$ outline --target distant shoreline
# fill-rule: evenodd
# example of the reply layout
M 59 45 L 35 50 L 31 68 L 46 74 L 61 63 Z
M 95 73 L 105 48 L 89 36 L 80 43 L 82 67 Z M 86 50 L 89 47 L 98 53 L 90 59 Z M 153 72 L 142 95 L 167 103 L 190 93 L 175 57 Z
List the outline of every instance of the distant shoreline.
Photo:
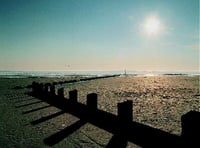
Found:
M 200 72 L 171 72 L 165 71 L 167 72 L 152 71 L 154 72 L 146 71 L 129 71 L 126 73 L 121 72 L 123 71 L 0 71 L 0 78 L 53 78 L 72 77 L 94 77 L 109 76 L 113 75 L 128 76 L 146 77 L 153 76 L 200 76 Z
M 6 76 L 0 76 L 0 79 L 24 79 L 29 78 L 33 79 L 38 78 L 57 78 L 72 77 L 97 77 L 95 76 L 83 76 L 79 75 L 81 76 L 75 75 L 73 75 L 69 76 L 71 75 L 63 76 L 8 76 L 4 75 Z M 167 76 L 182 76 L 191 77 L 200 76 L 200 75 L 195 75 L 179 74 L 169 74 L 159 75 L 149 76 L 141 75 L 137 75 L 131 74 L 133 75 L 127 75 L 127 77 L 152 77 Z M 120 75 L 123 76 L 125 75 Z

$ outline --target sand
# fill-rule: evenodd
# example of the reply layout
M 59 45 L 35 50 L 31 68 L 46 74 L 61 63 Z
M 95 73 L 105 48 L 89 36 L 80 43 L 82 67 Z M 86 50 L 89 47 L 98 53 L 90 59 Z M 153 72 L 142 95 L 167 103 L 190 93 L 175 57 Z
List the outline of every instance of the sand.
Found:
M 200 76 L 150 76 L 148 77 L 129 76 L 125 77 L 118 77 L 102 79 L 71 85 L 65 87 L 65 95 L 68 99 L 68 91 L 75 89 L 78 89 L 78 101 L 86 105 L 86 95 L 90 93 L 98 93 L 98 108 L 105 111 L 115 114 L 117 114 L 117 103 L 127 100 L 133 100 L 133 120 L 140 123 L 177 135 L 181 135 L 181 116 L 191 110 L 200 111 Z M 52 114 L 59 113 L 60 110 L 26 94 L 26 93 L 32 90 L 25 87 L 34 81 L 39 82 L 51 82 L 62 81 L 70 79 L 75 79 L 75 77 L 71 78 L 67 77 L 65 78 L 30 78 L 12 79 L 0 78 L 0 147 L 50 147 L 44 144 L 43 140 L 47 138 L 53 134 L 63 130 L 79 120 L 78 118 L 66 113 L 60 113 L 60 115 L 40 123 L 34 124 L 30 124 L 40 119 Z M 113 135 L 110 133 L 88 123 L 82 125 L 79 129 L 69 135 L 61 141 L 52 147 L 105 147 Z M 127 147 L 140 147 L 130 142 L 128 142 Z

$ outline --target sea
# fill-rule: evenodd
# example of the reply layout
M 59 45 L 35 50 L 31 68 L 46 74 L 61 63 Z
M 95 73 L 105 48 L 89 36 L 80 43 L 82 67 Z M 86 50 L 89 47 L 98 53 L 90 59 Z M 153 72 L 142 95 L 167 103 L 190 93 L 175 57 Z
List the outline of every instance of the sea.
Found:
M 129 76 L 138 76 L 136 77 L 143 76 L 165 76 L 169 75 L 182 76 L 182 75 L 189 76 L 200 76 L 200 71 L 0 71 L 0 78 L 25 78 L 44 77 L 63 77 L 78 76 L 87 77 L 96 76 L 94 77 L 103 76 L 112 75 Z

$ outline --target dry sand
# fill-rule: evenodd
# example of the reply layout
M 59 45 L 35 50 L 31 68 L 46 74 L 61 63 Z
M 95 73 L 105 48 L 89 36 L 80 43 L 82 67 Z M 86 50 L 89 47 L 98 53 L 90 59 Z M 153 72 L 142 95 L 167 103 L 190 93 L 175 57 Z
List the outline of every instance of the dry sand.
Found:
M 68 91 L 75 89 L 78 89 L 78 101 L 85 104 L 86 102 L 86 95 L 90 93 L 98 93 L 98 108 L 102 110 L 117 114 L 117 103 L 122 102 L 125 100 L 133 100 L 133 120 L 140 123 L 154 127 L 173 134 L 180 135 L 181 133 L 181 116 L 191 110 L 200 111 L 200 88 L 199 84 L 200 80 L 200 76 L 160 76 L 146 77 L 129 76 L 125 77 L 119 77 L 102 79 L 71 85 L 65 87 L 65 96 L 68 97 Z M 53 134 L 64 129 L 79 120 L 78 118 L 66 113 L 60 115 L 44 122 L 34 125 L 31 124 L 32 121 L 60 112 L 60 110 L 43 102 L 41 102 L 36 98 L 27 95 L 24 93 L 30 91 L 30 89 L 25 87 L 34 81 L 41 82 L 50 82 L 63 81 L 70 78 L 36 78 L 14 79 L 1 78 L 0 81 L 0 147 L 49 147 L 43 143 L 43 140 Z M 76 131 L 52 147 L 105 147 L 112 137 L 112 134 L 90 124 L 86 123 Z M 139 147 L 132 143 L 128 142 L 127 147 Z

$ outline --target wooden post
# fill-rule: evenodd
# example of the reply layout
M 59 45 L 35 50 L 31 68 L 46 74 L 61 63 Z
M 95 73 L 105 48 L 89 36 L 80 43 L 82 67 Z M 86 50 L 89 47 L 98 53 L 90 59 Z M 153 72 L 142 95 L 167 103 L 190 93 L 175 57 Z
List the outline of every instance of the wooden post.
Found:
M 87 97 L 87 107 L 92 110 L 96 110 L 97 108 L 97 94 L 95 93 L 90 93 L 92 94 L 88 94 Z
M 37 90 L 37 85 L 38 83 L 34 81 L 33 83 L 32 81 L 32 91 L 34 94 Z
M 183 142 L 187 143 L 187 144 L 191 145 L 191 144 L 195 146 L 197 145 L 200 146 L 200 112 L 195 111 L 191 111 L 187 113 L 182 116 L 181 119 L 182 131 L 181 135 Z
M 44 91 L 44 84 L 43 83 L 39 83 L 39 84 L 38 88 L 40 93 L 43 93 Z
M 64 98 L 64 88 L 60 88 L 59 90 L 58 88 L 58 95 L 60 98 Z
M 36 83 L 36 89 L 35 87 L 36 91 L 37 95 L 40 91 L 39 86 L 40 88 L 40 83 Z
M 53 95 L 55 95 L 55 85 L 51 84 L 50 89 L 50 93 Z
M 132 100 L 127 100 L 127 101 L 120 103 L 118 103 L 118 118 L 120 123 L 124 123 L 124 124 L 132 122 L 133 116 L 132 104 L 133 104 Z
M 73 102 L 77 102 L 77 90 L 75 89 L 76 90 L 69 91 L 69 100 Z
M 49 93 L 51 84 L 50 83 L 46 83 L 44 86 L 44 89 L 45 93 Z
M 58 82 L 53 82 L 53 84 L 54 86 L 58 84 Z

